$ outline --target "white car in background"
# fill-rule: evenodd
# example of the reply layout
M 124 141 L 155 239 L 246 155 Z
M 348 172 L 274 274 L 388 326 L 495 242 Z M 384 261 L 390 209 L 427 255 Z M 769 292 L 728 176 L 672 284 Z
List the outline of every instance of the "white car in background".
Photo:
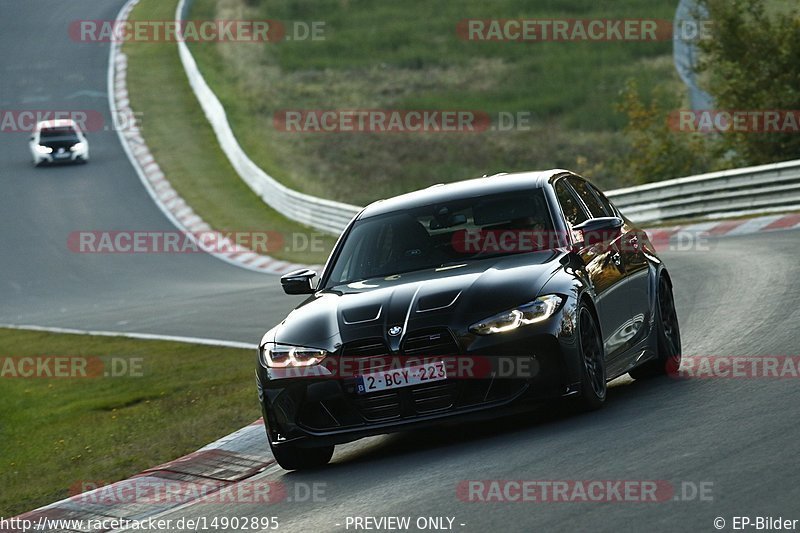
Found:
M 56 163 L 77 162 L 86 163 L 89 159 L 89 147 L 85 136 L 75 121 L 70 119 L 56 120 L 38 122 L 29 143 L 34 165 L 38 166 L 44 163 Z

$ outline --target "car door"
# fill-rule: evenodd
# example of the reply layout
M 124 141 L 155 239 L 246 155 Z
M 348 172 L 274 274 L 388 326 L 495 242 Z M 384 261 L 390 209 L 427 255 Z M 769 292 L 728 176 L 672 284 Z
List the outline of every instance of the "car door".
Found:
M 580 247 L 576 252 L 581 256 L 588 276 L 596 295 L 595 299 L 608 362 L 612 361 L 624 351 L 625 343 L 620 341 L 620 334 L 626 323 L 630 318 L 630 310 L 623 287 L 625 275 L 617 241 L 612 241 Z M 590 218 L 591 213 L 565 178 L 561 178 L 554 183 L 554 190 L 564 216 L 568 231 L 573 233 L 572 242 L 583 240 L 579 235 L 575 235 L 574 227 Z
M 632 345 L 639 341 L 647 332 L 644 325 L 650 322 L 651 297 L 650 264 L 644 252 L 644 247 L 647 237 L 643 232 L 625 220 L 619 242 L 619 249 L 625 273 L 625 292 L 628 296 L 631 318 L 630 328 L 625 334 L 629 339 L 628 344 Z M 599 190 L 582 179 L 579 184 L 574 187 L 580 196 L 590 202 L 592 198 L 596 200 L 596 206 L 609 216 L 616 216 L 625 219 Z

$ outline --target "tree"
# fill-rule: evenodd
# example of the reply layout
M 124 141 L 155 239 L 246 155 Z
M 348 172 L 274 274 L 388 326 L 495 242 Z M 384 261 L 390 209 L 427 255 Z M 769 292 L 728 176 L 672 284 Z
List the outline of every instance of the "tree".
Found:
M 711 21 L 709 35 L 698 43 L 703 56 L 696 71 L 706 74 L 707 90 L 714 96 L 718 110 L 739 111 L 800 111 L 800 17 L 796 8 L 778 13 L 768 14 L 764 0 L 702 0 Z M 736 164 L 758 164 L 800 158 L 800 131 L 795 131 L 790 127 L 782 132 L 728 132 L 721 135 L 721 142 L 732 154 Z
M 625 137 L 629 144 L 629 151 L 615 157 L 612 167 L 617 175 L 624 181 L 630 184 L 644 183 L 700 173 L 713 169 L 716 152 L 713 145 L 713 141 L 708 134 L 677 131 L 670 125 L 670 114 L 679 107 L 680 98 L 665 89 L 657 88 L 645 101 L 635 81 L 629 80 L 626 85 L 616 109 L 627 116 L 627 123 L 624 130 Z

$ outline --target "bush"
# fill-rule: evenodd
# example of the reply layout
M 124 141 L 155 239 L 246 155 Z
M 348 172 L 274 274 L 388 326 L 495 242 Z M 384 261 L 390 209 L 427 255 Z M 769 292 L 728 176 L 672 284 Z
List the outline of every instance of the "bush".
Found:
M 701 57 L 697 70 L 715 101 L 715 109 L 721 111 L 800 111 L 800 17 L 796 9 L 785 12 L 770 12 L 764 0 L 701 0 L 712 22 L 706 35 L 699 42 Z M 800 132 L 736 132 L 733 128 L 723 133 L 697 133 L 678 131 L 670 126 L 671 115 L 682 106 L 679 94 L 658 87 L 648 95 L 643 95 L 635 82 L 629 80 L 616 107 L 628 119 L 624 131 L 628 151 L 614 158 L 612 167 L 623 181 L 630 184 L 643 183 L 716 170 L 800 158 Z
M 717 166 L 719 148 L 708 134 L 673 131 L 669 124 L 670 114 L 679 107 L 680 100 L 676 95 L 665 89 L 657 88 L 648 96 L 642 97 L 637 83 L 631 80 L 627 84 L 616 107 L 617 111 L 626 115 L 627 121 L 624 132 L 629 145 L 626 152 L 614 158 L 612 166 L 618 176 L 627 184 L 638 184 L 701 173 L 712 169 Z
M 800 110 L 800 16 L 796 8 L 769 13 L 765 0 L 702 0 L 712 20 L 709 37 L 700 42 L 702 58 L 697 71 L 707 74 L 708 90 L 714 97 L 717 109 L 734 110 Z M 735 162 L 744 165 L 761 164 L 800 157 L 800 132 L 788 133 L 734 133 L 723 134 L 721 141 L 734 155 Z

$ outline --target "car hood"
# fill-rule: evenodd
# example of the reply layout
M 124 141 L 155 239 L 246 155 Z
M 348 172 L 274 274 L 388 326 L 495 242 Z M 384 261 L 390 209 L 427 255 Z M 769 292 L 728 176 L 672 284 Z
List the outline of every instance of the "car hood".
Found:
M 448 327 L 454 330 L 463 330 L 473 322 L 536 299 L 544 285 L 563 265 L 561 260 L 566 254 L 562 251 L 543 251 L 491 258 L 438 268 L 361 281 L 333 287 L 316 293 L 296 308 L 277 326 L 268 332 L 262 340 L 336 351 L 343 343 L 366 338 L 382 338 L 392 350 L 397 350 L 405 332 L 432 327 Z M 389 335 L 388 330 L 394 326 L 403 328 L 402 335 Z

